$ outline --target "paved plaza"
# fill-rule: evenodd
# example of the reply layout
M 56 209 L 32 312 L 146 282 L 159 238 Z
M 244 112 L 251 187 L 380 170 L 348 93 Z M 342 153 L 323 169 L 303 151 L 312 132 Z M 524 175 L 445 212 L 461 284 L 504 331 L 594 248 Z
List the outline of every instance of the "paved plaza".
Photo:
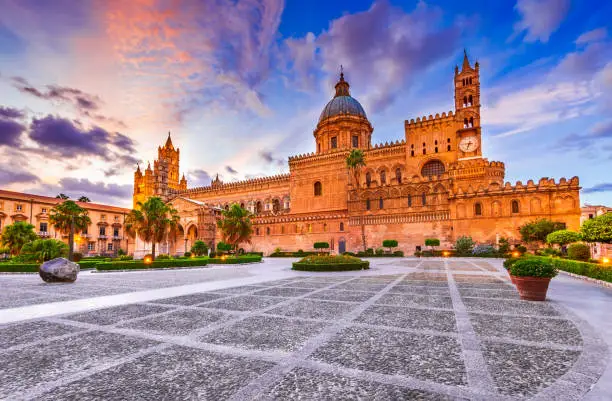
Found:
M 372 260 L 370 271 L 338 273 L 310 273 L 290 271 L 292 259 L 269 259 L 260 264 L 177 270 L 100 273 L 83 271 L 75 284 L 44 284 L 37 275 L 0 275 L 0 399 L 15 400 L 164 400 L 270 400 L 411 400 L 523 400 L 612 400 L 612 370 L 609 365 L 609 349 L 612 344 L 612 289 L 562 275 L 552 281 L 547 303 L 521 301 L 498 259 L 433 259 L 387 258 Z

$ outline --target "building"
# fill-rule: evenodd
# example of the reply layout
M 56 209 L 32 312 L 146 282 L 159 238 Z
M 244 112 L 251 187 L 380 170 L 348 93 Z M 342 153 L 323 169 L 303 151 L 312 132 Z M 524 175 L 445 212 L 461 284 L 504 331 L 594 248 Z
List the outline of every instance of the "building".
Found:
M 75 235 L 75 252 L 79 252 L 86 256 L 91 255 L 115 255 L 120 248 L 128 252 L 133 252 L 134 244 L 124 232 L 124 221 L 131 209 L 86 202 L 75 202 L 80 206 L 86 209 L 91 220 L 91 224 L 86 231 Z M 35 230 L 40 238 L 51 238 L 61 240 L 68 243 L 68 234 L 57 232 L 49 221 L 52 207 L 64 201 L 57 198 L 16 192 L 0 190 L 0 235 L 4 227 L 17 221 L 23 221 L 34 225 Z
M 391 143 L 372 144 L 373 129 L 361 104 L 350 95 L 350 87 L 342 72 L 335 88 L 335 95 L 324 108 L 314 130 L 315 152 L 289 157 L 289 174 L 225 183 L 217 178 L 207 187 L 188 188 L 184 177 L 178 182 L 179 154 L 169 138 L 163 148 L 159 148 L 154 170 L 147 168 L 143 177 L 139 169 L 135 172 L 134 201 L 155 195 L 171 201 L 182 217 L 180 234 L 167 245 L 169 253 L 182 253 L 194 239 L 200 238 L 212 245 L 219 233 L 214 233 L 214 219 L 219 210 L 236 202 L 254 213 L 254 234 L 250 248 L 268 253 L 277 248 L 284 250 L 310 250 L 316 240 L 329 242 L 333 252 L 356 251 L 362 249 L 362 230 L 368 247 L 379 248 L 385 238 L 398 240 L 400 249 L 409 254 L 423 246 L 425 238 L 439 238 L 444 247 L 450 247 L 459 236 L 468 235 L 479 243 L 496 243 L 501 236 L 518 243 L 518 226 L 537 218 L 548 218 L 564 222 L 569 229 L 578 229 L 580 222 L 579 181 L 577 177 L 557 181 L 549 178 L 513 184 L 504 181 L 505 167 L 504 162 L 490 161 L 483 157 L 482 141 L 479 63 L 471 64 L 466 53 L 461 69 L 456 66 L 453 81 L 455 110 L 404 121 L 404 138 Z M 349 174 L 345 160 L 351 149 L 362 149 L 367 163 L 357 183 Z
M 612 207 L 609 207 L 601 205 L 593 205 L 585 204 L 581 209 L 580 226 L 587 220 L 592 219 L 601 215 L 612 212 Z M 591 251 L 591 257 L 594 259 L 600 259 L 606 257 L 612 260 L 612 244 L 598 243 L 590 243 Z

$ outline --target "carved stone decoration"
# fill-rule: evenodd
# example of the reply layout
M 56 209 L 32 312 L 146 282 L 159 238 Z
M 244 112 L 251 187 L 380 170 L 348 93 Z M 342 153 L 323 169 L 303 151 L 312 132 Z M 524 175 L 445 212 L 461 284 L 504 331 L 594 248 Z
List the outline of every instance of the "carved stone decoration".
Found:
M 53 282 L 75 282 L 80 269 L 79 265 L 64 258 L 57 258 L 43 263 L 39 269 L 39 274 L 43 281 L 50 283 Z

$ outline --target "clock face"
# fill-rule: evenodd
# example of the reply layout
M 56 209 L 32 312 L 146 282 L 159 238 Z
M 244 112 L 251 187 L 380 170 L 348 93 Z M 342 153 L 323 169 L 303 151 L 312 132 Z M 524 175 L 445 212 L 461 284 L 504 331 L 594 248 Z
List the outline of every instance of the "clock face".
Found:
M 479 146 L 479 142 L 477 137 L 475 136 L 466 136 L 461 139 L 459 143 L 459 147 L 461 151 L 465 153 L 470 152 L 477 150 Z

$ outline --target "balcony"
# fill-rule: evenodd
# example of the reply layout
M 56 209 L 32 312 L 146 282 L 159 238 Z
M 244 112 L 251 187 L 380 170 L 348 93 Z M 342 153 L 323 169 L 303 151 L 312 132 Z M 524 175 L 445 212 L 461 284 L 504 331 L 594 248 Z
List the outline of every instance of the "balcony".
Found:
M 102 239 L 105 240 L 108 238 L 107 235 L 100 234 L 98 237 L 98 239 Z
M 118 235 L 115 236 L 115 235 L 111 238 L 114 240 L 115 240 L 119 241 L 123 239 L 123 237 Z
M 50 236 L 50 233 L 46 231 L 40 231 L 37 233 L 39 237 L 44 238 L 46 238 Z
M 91 234 L 85 233 L 81 233 L 79 234 L 81 238 L 91 238 Z

